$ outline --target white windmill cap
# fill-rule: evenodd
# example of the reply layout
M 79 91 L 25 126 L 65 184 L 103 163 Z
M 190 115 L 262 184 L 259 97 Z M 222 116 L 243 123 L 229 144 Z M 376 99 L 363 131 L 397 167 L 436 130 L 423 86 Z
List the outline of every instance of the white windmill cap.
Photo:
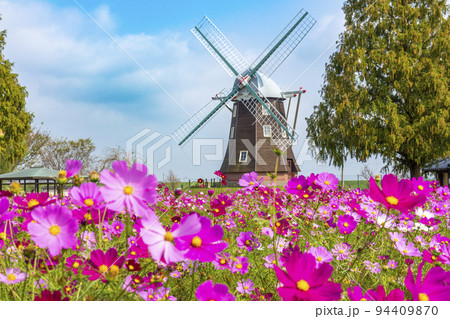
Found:
M 267 98 L 280 98 L 284 99 L 282 92 L 279 86 L 273 80 L 261 73 L 256 72 L 250 81 L 252 85 L 256 86 L 259 91 Z M 245 97 L 247 98 L 251 97 L 247 89 L 244 89 L 238 93 L 237 97 Z M 240 84 L 239 79 L 235 79 L 234 87 L 239 86 Z M 242 76 L 246 76 L 250 71 L 250 69 L 244 72 Z

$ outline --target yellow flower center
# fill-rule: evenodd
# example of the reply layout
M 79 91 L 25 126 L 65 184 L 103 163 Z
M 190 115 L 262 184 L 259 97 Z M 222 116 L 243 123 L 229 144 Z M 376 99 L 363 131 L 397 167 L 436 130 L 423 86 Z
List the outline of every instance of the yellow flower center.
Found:
M 348 227 L 350 225 L 346 222 L 342 225 L 344 225 L 344 227 Z
M 243 287 L 245 291 L 246 290 L 248 289 L 248 286 L 245 286 Z
M 340 251 L 339 249 L 339 253 L 341 253 L 341 254 L 345 252 L 341 249 Z
M 17 279 L 15 275 L 13 274 L 9 274 L 7 277 L 8 281 L 13 281 Z
M 432 256 L 431 259 L 435 261 L 437 260 L 437 257 L 436 256 Z
M 84 219 L 90 221 L 88 220 L 92 220 L 92 215 L 90 213 L 86 213 L 84 216 Z
M 327 179 L 324 183 L 325 185 L 329 185 L 330 183 Z
M 219 263 L 222 265 L 226 264 L 226 260 L 224 259 L 220 259 Z
M 246 246 L 250 246 L 251 245 L 251 241 L 250 240 L 246 240 L 245 243 Z
M 4 240 L 5 238 L 6 240 L 6 236 L 7 236 L 5 232 L 1 232 L 0 235 L 0 239 Z
M 174 239 L 172 234 L 170 233 L 172 232 L 166 232 L 166 234 L 164 236 L 164 240 L 167 241 L 173 241 L 173 239 Z
M 296 189 L 297 187 L 297 190 L 302 190 L 302 186 L 301 185 L 297 185 Z
M 134 256 L 135 254 L 136 256 L 136 252 L 135 251 L 131 251 L 131 253 L 130 254 Z
M 249 183 L 250 186 L 254 185 L 254 182 L 252 181 L 250 182 Z
M 28 203 L 28 208 L 30 208 L 30 209 L 34 207 L 39 205 L 39 202 L 35 199 L 31 199 Z
M 133 187 L 129 186 L 125 186 L 123 190 L 124 194 L 127 195 L 131 195 L 133 192 Z
M 220 202 L 222 203 L 220 204 L 225 205 L 225 202 L 223 201 Z
M 238 269 L 242 269 L 243 265 L 241 264 L 237 264 L 236 267 Z
M 407 254 L 408 251 L 405 249 L 403 251 L 404 254 Z
M 72 268 L 77 268 L 81 265 L 79 263 L 75 261 L 72 266 L 74 267 Z
M 280 227 L 281 225 L 281 223 L 279 222 L 277 222 L 275 223 L 276 227 Z
M 298 281 L 296 285 L 297 289 L 302 290 L 300 291 L 305 291 L 305 292 L 309 290 L 310 288 L 309 284 L 304 280 L 299 280 L 301 281 Z
M 367 299 L 365 298 L 361 298 L 360 302 L 361 301 L 367 301 Z
M 309 198 L 309 195 L 308 194 L 304 194 L 303 196 L 305 199 Z
M 103 264 L 103 266 L 102 264 L 99 268 L 100 273 L 104 273 L 108 271 L 108 266 L 107 266 Z
M 387 198 L 386 196 L 386 201 L 390 204 L 396 206 L 398 203 L 398 199 L 392 196 L 388 196 Z
M 424 188 L 422 185 L 419 185 L 418 188 L 421 192 Z
M 116 276 L 119 272 L 119 267 L 116 265 L 112 265 L 109 270 L 110 274 L 114 276 Z
M 321 262 L 322 261 L 322 257 L 318 256 L 320 257 L 317 257 L 317 261 Z
M 420 300 L 418 301 L 428 301 L 430 300 L 427 294 L 423 293 L 419 293 L 418 299 Z
M 50 234 L 54 236 L 57 236 L 61 231 L 59 226 L 57 225 L 52 225 L 49 229 Z
M 197 236 L 196 236 L 192 239 L 191 244 L 194 247 L 200 247 L 202 243 L 202 240 Z
M 91 199 L 89 198 L 84 200 L 84 204 L 89 207 L 92 207 L 94 205 L 94 201 Z

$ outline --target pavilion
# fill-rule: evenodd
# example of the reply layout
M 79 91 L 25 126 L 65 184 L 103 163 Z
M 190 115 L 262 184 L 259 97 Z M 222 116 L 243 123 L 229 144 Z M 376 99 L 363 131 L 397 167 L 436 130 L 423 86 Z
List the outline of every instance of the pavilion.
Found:
M 34 192 L 39 192 L 42 186 L 45 187 L 46 185 L 46 191 L 50 194 L 50 186 L 52 186 L 54 194 L 57 194 L 58 188 L 56 180 L 58 176 L 59 172 L 56 170 L 40 167 L 31 167 L 33 168 L 26 169 L 19 171 L 12 172 L 0 175 L 0 190 L 2 190 L 6 180 L 7 183 L 8 181 L 8 185 L 16 181 L 21 184 L 22 188 L 26 193 L 27 189 L 27 185 L 30 189 L 31 186 Z
M 438 160 L 437 162 L 428 166 L 424 168 L 424 172 L 434 172 L 439 183 L 442 186 L 446 185 L 447 187 L 449 184 L 450 162 L 450 157 L 446 157 L 448 158 Z

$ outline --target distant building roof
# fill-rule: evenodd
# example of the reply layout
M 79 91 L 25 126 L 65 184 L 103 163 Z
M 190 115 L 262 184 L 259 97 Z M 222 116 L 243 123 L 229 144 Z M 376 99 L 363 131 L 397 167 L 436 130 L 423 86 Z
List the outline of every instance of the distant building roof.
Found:
M 53 179 L 58 177 L 59 172 L 56 170 L 46 168 L 38 167 L 31 167 L 33 168 L 26 169 L 19 171 L 12 172 L 0 175 L 0 180 L 9 180 L 30 179 Z
M 432 164 L 427 167 L 424 168 L 424 171 L 427 172 L 447 171 L 449 171 L 450 169 L 450 157 L 445 158 L 447 159 L 442 159 L 437 161 L 437 162 Z

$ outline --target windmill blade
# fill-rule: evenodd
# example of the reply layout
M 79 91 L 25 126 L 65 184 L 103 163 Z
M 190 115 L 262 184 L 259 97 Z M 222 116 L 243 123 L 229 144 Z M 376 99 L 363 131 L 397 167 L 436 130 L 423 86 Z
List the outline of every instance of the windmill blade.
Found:
M 237 76 L 249 68 L 249 64 L 222 33 L 212 22 L 208 17 L 204 16 L 198 25 L 191 30 L 191 31 L 225 70 L 230 76 Z
M 218 105 L 214 107 L 212 100 L 196 113 L 176 130 L 171 134 L 174 139 L 180 146 L 187 142 L 202 126 L 212 119 L 215 114 L 230 100 L 236 95 L 240 88 L 236 87 L 231 90 L 221 101 Z
M 276 70 L 292 52 L 298 45 L 314 25 L 316 21 L 314 18 L 302 9 L 298 13 L 278 35 L 255 61 L 252 65 L 252 71 L 251 76 L 258 71 L 269 77 L 273 74 Z
M 277 147 L 283 150 L 285 150 L 298 139 L 298 135 L 287 122 L 285 118 L 267 98 L 258 89 L 254 83 L 249 82 L 246 86 L 246 88 L 251 95 L 251 98 L 240 99 L 241 101 L 255 118 L 258 123 L 262 126 L 266 125 L 270 125 L 271 129 L 271 138 Z

